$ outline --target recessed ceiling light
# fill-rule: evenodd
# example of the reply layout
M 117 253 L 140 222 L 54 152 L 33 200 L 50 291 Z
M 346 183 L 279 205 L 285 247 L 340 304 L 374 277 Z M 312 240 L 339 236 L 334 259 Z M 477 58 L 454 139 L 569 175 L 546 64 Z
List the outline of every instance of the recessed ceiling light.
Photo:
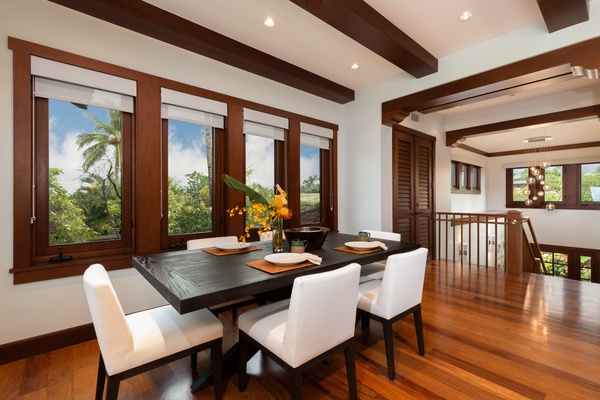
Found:
M 355 63 L 354 63 L 349 67 L 354 70 L 355 70 L 359 68 L 360 67 L 359 64 Z
M 265 26 L 269 27 L 273 27 L 275 25 L 275 21 L 270 17 L 269 17 L 265 19 L 264 24 Z
M 458 17 L 458 19 L 461 23 L 462 22 L 466 21 L 472 18 L 473 14 L 469 11 L 468 10 L 464 12 Z

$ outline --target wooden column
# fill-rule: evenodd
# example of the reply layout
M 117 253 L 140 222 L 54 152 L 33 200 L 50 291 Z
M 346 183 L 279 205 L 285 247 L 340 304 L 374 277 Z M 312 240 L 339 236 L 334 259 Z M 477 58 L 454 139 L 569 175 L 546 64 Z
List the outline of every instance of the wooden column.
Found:
M 523 216 L 521 210 L 509 210 L 507 213 L 507 232 L 506 255 L 506 270 L 509 272 L 522 272 L 523 266 L 523 231 L 521 219 Z

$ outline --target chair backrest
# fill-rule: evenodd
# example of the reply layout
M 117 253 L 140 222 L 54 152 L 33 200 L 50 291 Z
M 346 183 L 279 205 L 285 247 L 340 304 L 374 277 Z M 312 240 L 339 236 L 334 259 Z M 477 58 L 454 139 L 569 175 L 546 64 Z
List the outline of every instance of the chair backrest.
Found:
M 366 232 L 370 233 L 370 237 L 376 239 L 380 239 L 394 241 L 401 241 L 401 234 L 399 233 L 382 231 L 370 230 L 363 230 Z
M 382 280 L 380 291 L 377 300 L 377 307 L 382 317 L 387 318 L 397 315 L 414 306 L 421 303 L 428 250 L 427 248 L 422 247 L 414 251 L 392 255 L 388 257 Z
M 83 275 L 84 288 L 92 320 L 100 348 L 107 370 L 111 371 L 115 360 L 121 360 L 131 354 L 133 347 L 133 337 L 107 272 L 101 264 L 94 264 L 87 268 Z
M 294 361 L 292 367 L 296 367 L 354 336 L 360 267 L 356 262 L 347 266 L 331 271 L 303 276 L 295 279 L 290 300 L 287 322 L 283 339 L 284 346 Z
M 201 249 L 211 247 L 218 245 L 230 244 L 234 244 L 238 242 L 237 236 L 222 236 L 220 237 L 214 237 L 188 240 L 186 244 L 187 250 Z

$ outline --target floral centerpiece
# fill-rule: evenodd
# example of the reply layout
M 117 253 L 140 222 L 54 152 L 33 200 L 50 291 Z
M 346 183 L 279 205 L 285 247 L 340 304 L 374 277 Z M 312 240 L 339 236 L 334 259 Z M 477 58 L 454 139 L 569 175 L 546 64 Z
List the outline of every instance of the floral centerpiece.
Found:
M 247 212 L 248 219 L 253 224 L 259 226 L 258 233 L 260 235 L 264 232 L 272 230 L 273 252 L 283 252 L 283 234 L 282 219 L 290 219 L 292 215 L 292 211 L 288 208 L 287 193 L 281 188 L 279 184 L 276 185 L 276 192 L 272 200 L 267 199 L 256 191 L 228 175 L 225 174 L 221 177 L 228 187 L 242 191 L 246 194 L 250 203 L 250 207 L 241 207 L 237 206 L 232 209 L 226 210 L 230 217 L 237 215 L 242 215 Z M 246 225 L 245 234 L 241 238 L 244 243 L 249 234 L 249 229 Z

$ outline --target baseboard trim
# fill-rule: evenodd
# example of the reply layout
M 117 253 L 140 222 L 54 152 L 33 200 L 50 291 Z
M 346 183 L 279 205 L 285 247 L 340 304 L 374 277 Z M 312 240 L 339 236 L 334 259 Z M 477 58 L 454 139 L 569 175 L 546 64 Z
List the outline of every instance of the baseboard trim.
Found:
M 0 345 L 0 365 L 5 364 L 62 348 L 95 339 L 96 337 L 92 323 L 75 327 L 42 335 L 18 341 Z

